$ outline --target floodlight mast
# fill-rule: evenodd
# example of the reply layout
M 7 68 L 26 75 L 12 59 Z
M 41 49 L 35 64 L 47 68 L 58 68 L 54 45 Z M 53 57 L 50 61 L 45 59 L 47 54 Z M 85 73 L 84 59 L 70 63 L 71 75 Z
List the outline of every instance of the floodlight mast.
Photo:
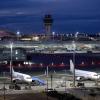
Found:
M 11 56 L 10 61 L 10 68 L 11 80 L 11 85 L 12 83 L 12 77 L 13 79 L 12 74 L 12 53 L 13 43 L 10 43 L 10 58 Z
M 72 42 L 73 48 L 73 62 L 74 66 L 73 71 L 73 87 L 75 87 L 75 52 L 76 46 L 75 41 Z
M 48 89 L 48 65 L 46 71 L 47 83 L 47 91 Z
M 74 41 L 72 41 L 73 51 L 73 62 L 74 66 L 73 71 L 73 87 L 75 87 L 75 56 L 76 50 L 75 52 L 76 48 L 76 42 L 79 32 L 76 32 L 74 37 Z

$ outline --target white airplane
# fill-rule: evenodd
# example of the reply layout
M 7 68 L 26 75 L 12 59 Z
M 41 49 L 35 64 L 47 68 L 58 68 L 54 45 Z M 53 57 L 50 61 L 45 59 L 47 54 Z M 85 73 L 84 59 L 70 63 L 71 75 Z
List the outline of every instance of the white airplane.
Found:
M 33 86 L 34 84 L 37 85 L 35 84 L 41 85 L 45 85 L 45 81 L 38 78 L 38 76 L 33 76 L 33 77 L 27 74 L 24 74 L 19 72 L 15 72 L 13 68 L 12 69 L 12 80 L 14 83 L 23 82 L 30 84 L 30 83 L 34 83 Z M 11 73 L 11 67 L 10 69 L 10 75 Z M 44 75 L 39 75 L 42 76 Z
M 94 72 L 81 70 L 77 69 L 75 69 L 75 77 L 78 77 L 75 79 L 79 81 L 80 80 L 85 80 L 83 79 L 89 80 L 87 79 L 94 80 L 100 79 L 100 75 L 97 74 L 99 73 Z M 73 74 L 75 66 L 74 65 L 72 60 L 70 60 L 70 70 Z
M 17 72 L 16 73 L 12 67 L 12 81 L 15 83 L 20 81 L 21 82 L 31 83 L 32 81 L 32 77 L 29 75 Z M 10 72 L 11 74 L 11 71 Z

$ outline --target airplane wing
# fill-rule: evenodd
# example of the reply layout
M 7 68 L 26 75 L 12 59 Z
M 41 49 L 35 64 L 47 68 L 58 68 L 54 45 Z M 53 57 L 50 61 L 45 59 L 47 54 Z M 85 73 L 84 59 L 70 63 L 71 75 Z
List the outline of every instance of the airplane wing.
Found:
M 32 77 L 32 81 L 33 85 L 45 85 L 46 84 L 45 80 L 41 79 L 37 77 Z

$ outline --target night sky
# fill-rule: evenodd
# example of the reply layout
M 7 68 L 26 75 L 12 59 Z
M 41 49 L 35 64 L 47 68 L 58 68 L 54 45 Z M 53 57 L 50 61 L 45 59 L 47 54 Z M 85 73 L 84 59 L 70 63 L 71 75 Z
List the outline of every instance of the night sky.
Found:
M 18 30 L 19 30 L 23 33 L 28 33 L 37 32 L 39 33 L 44 32 L 43 22 L 43 18 L 45 14 L 51 14 L 54 20 L 53 26 L 52 27 L 52 31 L 55 31 L 56 33 L 60 33 L 66 32 L 64 33 L 73 32 L 78 32 L 76 31 L 83 32 L 92 33 L 96 33 L 100 32 L 100 0 L 0 0 L 0 28 L 3 29 L 7 29 L 15 32 Z

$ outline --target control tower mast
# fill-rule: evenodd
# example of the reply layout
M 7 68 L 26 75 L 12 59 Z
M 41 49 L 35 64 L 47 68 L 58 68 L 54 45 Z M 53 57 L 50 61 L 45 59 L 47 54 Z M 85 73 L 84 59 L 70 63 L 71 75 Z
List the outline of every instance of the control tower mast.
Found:
M 45 15 L 43 20 L 44 22 L 45 29 L 45 33 L 49 35 L 51 34 L 51 29 L 53 21 L 52 16 L 50 14 L 46 14 L 48 15 Z

